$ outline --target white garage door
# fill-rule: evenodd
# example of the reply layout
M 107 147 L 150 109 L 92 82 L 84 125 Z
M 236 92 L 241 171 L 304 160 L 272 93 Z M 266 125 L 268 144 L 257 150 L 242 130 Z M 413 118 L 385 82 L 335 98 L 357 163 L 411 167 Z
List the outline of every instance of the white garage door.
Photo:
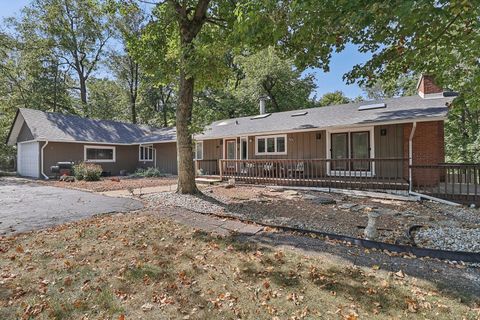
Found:
M 29 142 L 27 143 L 19 143 L 17 152 L 18 162 L 18 174 L 22 176 L 29 177 L 40 178 L 39 151 L 39 142 Z

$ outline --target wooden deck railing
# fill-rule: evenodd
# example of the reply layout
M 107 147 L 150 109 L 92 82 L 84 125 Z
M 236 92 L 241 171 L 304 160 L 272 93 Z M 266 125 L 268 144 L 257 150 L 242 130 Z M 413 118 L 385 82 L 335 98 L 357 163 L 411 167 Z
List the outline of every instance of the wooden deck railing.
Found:
M 408 190 L 408 159 L 400 158 L 384 158 L 382 159 L 343 159 L 339 160 L 321 159 L 296 159 L 238 160 L 220 160 L 220 174 L 222 178 L 234 178 L 239 181 L 243 181 L 248 183 L 265 184 L 290 185 L 321 187 L 356 189 L 383 190 L 387 189 L 394 190 Z
M 218 175 L 220 174 L 219 161 L 220 160 L 214 159 L 207 159 L 203 160 L 195 160 L 195 168 L 196 176 L 201 176 Z
M 415 192 L 421 193 L 449 200 L 460 202 L 467 204 L 475 204 L 480 205 L 480 164 L 470 164 L 447 163 L 435 165 L 411 165 L 414 179 L 412 185 Z

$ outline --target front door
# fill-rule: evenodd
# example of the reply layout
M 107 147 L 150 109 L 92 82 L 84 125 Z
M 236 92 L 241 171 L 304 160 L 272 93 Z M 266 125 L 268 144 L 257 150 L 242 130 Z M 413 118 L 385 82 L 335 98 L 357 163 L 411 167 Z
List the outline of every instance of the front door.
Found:
M 231 139 L 233 140 L 226 140 L 225 143 L 225 159 L 228 160 L 236 160 L 236 139 Z M 232 162 L 227 162 L 227 169 L 231 169 L 235 168 L 235 162 L 231 161 Z

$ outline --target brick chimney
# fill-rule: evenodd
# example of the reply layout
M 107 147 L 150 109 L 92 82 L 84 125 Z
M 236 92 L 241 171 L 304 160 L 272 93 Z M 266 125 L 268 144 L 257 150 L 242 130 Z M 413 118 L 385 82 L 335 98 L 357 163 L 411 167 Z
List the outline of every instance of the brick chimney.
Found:
M 432 76 L 428 75 L 424 75 L 422 74 L 417 85 L 418 94 L 423 98 L 427 99 L 428 98 L 436 98 L 443 97 L 443 89 L 435 84 L 435 82 Z

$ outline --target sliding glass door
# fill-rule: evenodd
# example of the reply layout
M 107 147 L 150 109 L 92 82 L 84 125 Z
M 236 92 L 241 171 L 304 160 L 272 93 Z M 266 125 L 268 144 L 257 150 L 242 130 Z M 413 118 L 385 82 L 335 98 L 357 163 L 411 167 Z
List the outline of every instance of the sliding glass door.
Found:
M 331 133 L 331 160 L 331 170 L 338 171 L 370 171 L 370 164 L 369 160 L 361 160 L 370 158 L 370 131 L 361 131 L 357 132 L 353 132 Z

